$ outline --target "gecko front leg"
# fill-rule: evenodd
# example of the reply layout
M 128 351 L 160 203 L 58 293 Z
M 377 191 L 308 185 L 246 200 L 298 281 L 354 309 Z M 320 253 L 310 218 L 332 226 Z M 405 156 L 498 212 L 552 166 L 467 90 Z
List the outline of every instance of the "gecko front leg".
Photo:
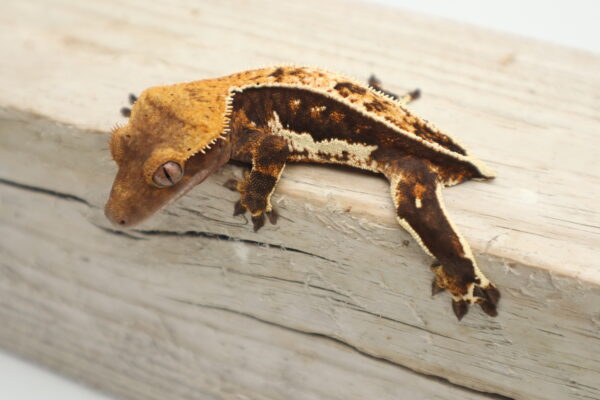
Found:
M 249 132 L 250 137 L 247 142 L 247 151 L 251 157 L 252 169 L 245 177 L 235 185 L 240 194 L 240 199 L 236 204 L 234 210 L 234 216 L 250 211 L 255 232 L 265 224 L 265 214 L 273 225 L 277 220 L 277 213 L 271 205 L 270 199 L 278 182 L 286 163 L 289 152 L 287 140 L 281 137 L 259 132 Z
M 459 320 L 468 312 L 469 304 L 479 304 L 485 313 L 491 316 L 497 316 L 496 308 L 500 295 L 494 284 L 489 281 L 478 268 L 468 243 L 462 238 L 446 215 L 441 194 L 442 183 L 438 181 L 436 173 L 427 161 L 409 156 L 388 164 L 385 173 L 391 184 L 391 191 L 400 224 L 416 239 L 426 252 L 438 260 L 432 267 L 435 276 L 432 286 L 433 295 L 445 289 L 453 296 L 452 309 Z

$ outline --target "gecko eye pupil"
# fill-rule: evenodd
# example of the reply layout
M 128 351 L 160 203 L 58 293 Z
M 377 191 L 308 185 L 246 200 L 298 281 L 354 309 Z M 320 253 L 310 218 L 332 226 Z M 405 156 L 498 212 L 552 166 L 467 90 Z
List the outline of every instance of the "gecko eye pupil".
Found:
M 178 163 L 173 161 L 169 161 L 159 167 L 156 171 L 153 176 L 153 181 L 155 185 L 161 188 L 173 186 L 181 180 L 183 176 L 183 169 Z

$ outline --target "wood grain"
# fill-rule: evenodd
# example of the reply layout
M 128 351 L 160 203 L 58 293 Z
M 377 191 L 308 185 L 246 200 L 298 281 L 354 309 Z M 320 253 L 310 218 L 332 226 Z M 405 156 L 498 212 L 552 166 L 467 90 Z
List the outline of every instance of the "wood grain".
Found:
M 129 399 L 279 399 L 417 398 L 482 399 L 491 397 L 474 390 L 521 399 L 600 399 L 600 265 L 596 259 L 600 242 L 600 161 L 597 156 L 600 95 L 600 56 L 375 6 L 340 1 L 316 2 L 245 1 L 153 3 L 129 0 L 95 3 L 66 0 L 42 2 L 4 1 L 0 9 L 0 127 L 0 345 L 108 391 Z M 430 260 L 395 222 L 386 182 L 378 177 L 338 168 L 289 166 L 273 200 L 282 215 L 279 225 L 253 233 L 245 218 L 230 216 L 236 196 L 220 185 L 242 171 L 230 165 L 136 231 L 115 231 L 101 213 L 115 169 L 105 142 L 128 93 L 159 84 L 224 75 L 237 70 L 280 62 L 314 64 L 364 78 L 376 72 L 389 90 L 400 92 L 420 86 L 424 97 L 413 106 L 416 112 L 451 132 L 499 174 L 491 183 L 469 182 L 444 191 L 448 211 L 471 244 L 482 269 L 503 291 L 499 317 L 493 320 L 474 308 L 460 324 L 452 316 L 448 296 L 429 297 Z

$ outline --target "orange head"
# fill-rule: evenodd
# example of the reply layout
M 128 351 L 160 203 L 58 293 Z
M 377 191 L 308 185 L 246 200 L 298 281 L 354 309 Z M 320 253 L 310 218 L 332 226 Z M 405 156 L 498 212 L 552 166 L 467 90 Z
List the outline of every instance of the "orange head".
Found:
M 201 90 L 203 81 L 193 83 L 153 88 L 144 92 L 133 106 L 128 124 L 113 131 L 110 143 L 111 152 L 119 168 L 104 212 L 111 222 L 124 227 L 138 224 L 172 201 L 180 197 L 229 160 L 230 150 L 228 138 L 223 137 L 226 105 L 224 93 L 218 93 L 212 85 L 206 90 Z

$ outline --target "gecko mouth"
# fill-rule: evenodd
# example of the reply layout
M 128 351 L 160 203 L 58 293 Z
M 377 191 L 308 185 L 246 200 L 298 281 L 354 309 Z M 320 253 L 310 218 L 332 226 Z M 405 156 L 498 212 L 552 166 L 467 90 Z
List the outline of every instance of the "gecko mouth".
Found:
M 105 207 L 105 215 L 112 223 L 121 227 L 132 227 L 141 223 L 164 207 L 187 193 L 195 186 L 203 182 L 206 178 L 229 160 L 229 146 L 225 141 L 219 140 L 215 145 L 204 153 L 199 152 L 186 161 L 184 174 L 180 182 L 170 187 L 160 188 L 147 184 L 142 176 L 141 167 L 133 163 L 125 161 L 120 167 L 112 187 L 111 193 Z

